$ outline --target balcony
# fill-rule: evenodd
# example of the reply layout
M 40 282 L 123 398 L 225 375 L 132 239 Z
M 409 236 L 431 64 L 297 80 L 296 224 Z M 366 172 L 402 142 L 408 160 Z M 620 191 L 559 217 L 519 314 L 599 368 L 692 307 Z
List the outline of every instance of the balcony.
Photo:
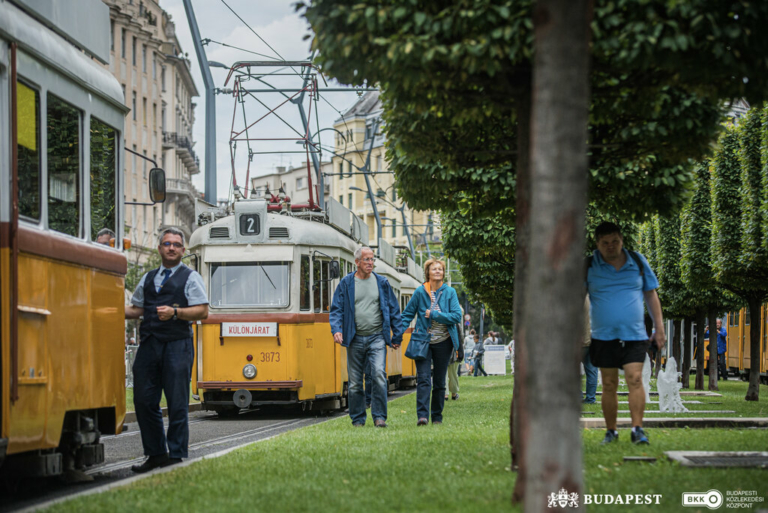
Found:
M 195 200 L 201 196 L 190 180 L 184 179 L 166 178 L 166 192 L 169 200 L 176 204 L 179 217 L 182 224 L 188 227 L 193 227 L 195 223 Z
M 192 142 L 188 137 L 172 132 L 163 132 L 163 149 L 175 148 L 177 155 L 181 158 L 185 165 L 189 174 L 196 174 L 200 172 L 199 164 L 199 160 L 194 151 Z

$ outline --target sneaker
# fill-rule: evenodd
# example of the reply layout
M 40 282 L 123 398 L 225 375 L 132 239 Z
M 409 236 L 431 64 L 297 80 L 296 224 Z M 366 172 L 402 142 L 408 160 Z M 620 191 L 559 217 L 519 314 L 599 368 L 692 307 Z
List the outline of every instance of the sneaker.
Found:
M 459 394 L 457 393 L 455 394 L 453 394 L 451 398 L 453 400 L 458 400 L 459 398 Z
M 631 440 L 633 444 L 649 444 L 649 440 L 644 431 L 641 427 L 636 427 L 631 433 Z
M 614 432 L 613 430 L 607 430 L 604 440 L 601 443 L 601 445 L 605 445 L 613 442 L 617 442 L 619 438 L 618 432 Z
M 424 418 L 419 418 L 417 424 L 417 426 L 424 426 L 428 425 L 428 419 Z

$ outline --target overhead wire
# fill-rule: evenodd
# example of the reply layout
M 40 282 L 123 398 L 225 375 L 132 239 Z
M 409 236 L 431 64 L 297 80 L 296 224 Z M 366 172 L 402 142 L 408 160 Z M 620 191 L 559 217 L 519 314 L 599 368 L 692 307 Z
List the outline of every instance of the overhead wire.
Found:
M 234 49 L 248 53 L 260 56 L 266 58 L 274 60 L 279 60 L 272 56 L 249 50 L 225 43 L 213 40 L 208 37 L 207 41 L 226 47 Z

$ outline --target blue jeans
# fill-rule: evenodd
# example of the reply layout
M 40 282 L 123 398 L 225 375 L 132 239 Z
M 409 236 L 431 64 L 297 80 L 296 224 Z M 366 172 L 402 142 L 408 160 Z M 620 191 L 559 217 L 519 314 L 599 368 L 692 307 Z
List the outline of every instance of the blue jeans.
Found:
M 596 390 L 598 382 L 598 368 L 592 364 L 589 354 L 589 347 L 587 346 L 583 348 L 583 356 L 582 361 L 585 369 L 586 379 L 586 398 L 583 398 L 583 401 L 589 403 L 594 403 L 596 400 Z
M 372 383 L 371 368 L 370 359 L 366 359 L 363 374 L 364 372 L 364 383 L 365 393 L 366 407 L 371 406 L 372 398 Z
M 347 362 L 349 385 L 349 413 L 353 424 L 364 424 L 366 420 L 366 412 L 365 393 L 363 387 L 363 374 L 367 359 L 370 363 L 373 382 L 372 390 L 371 413 L 374 420 L 387 420 L 387 386 L 386 363 L 386 344 L 382 333 L 367 336 L 356 335 L 347 348 Z
M 188 454 L 189 431 L 188 418 L 191 371 L 193 360 L 193 344 L 192 337 L 168 342 L 162 342 L 150 337 L 140 344 L 133 366 L 134 378 L 134 404 L 145 456 L 156 456 L 168 453 L 170 458 L 186 458 Z M 166 439 L 160 402 L 163 391 L 167 400 L 169 422 Z
M 444 408 L 447 370 L 453 347 L 452 339 L 449 337 L 438 344 L 430 344 L 425 360 L 416 360 L 417 376 L 417 417 L 430 419 L 430 393 L 431 391 L 431 416 L 432 422 L 442 422 L 442 412 Z
M 482 372 L 483 377 L 489 375 L 485 371 L 483 367 L 483 354 L 479 354 L 474 356 L 474 377 L 478 376 Z

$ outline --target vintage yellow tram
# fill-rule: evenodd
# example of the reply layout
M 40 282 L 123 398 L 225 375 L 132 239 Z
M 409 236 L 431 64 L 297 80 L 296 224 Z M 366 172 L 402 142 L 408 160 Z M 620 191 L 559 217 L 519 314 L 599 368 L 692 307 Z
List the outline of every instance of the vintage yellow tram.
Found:
M 760 344 L 759 367 L 760 381 L 764 384 L 768 384 L 768 303 L 761 306 L 762 316 L 751 317 L 748 307 L 733 311 L 728 313 L 724 323 L 727 327 L 728 337 L 726 360 L 726 364 L 730 373 L 738 375 L 747 380 L 751 371 L 751 356 L 750 337 L 752 328 L 760 330 Z M 756 318 L 767 319 L 764 323 L 757 325 L 751 321 Z
M 120 83 L 93 59 L 109 60 L 109 10 L 100 0 L 84 0 L 68 3 L 65 10 L 56 9 L 52 2 L 15 0 L 0 5 L 0 179 L 4 185 L 0 189 L 0 426 L 0 475 L 52 475 L 98 463 L 104 459 L 100 435 L 120 433 L 125 413 L 124 326 L 124 279 L 127 264 L 122 248 L 123 183 L 120 176 L 125 108 Z M 115 233 L 116 248 L 96 243 L 96 234 L 105 227 Z
M 307 408 L 329 410 L 346 406 L 347 386 L 346 349 L 333 342 L 329 320 L 330 304 L 340 276 L 354 271 L 354 250 L 367 243 L 367 225 L 334 200 L 327 201 L 326 210 L 293 212 L 286 206 L 281 207 L 263 200 L 241 200 L 234 203 L 233 214 L 197 229 L 190 239 L 189 249 L 207 286 L 210 303 L 210 316 L 196 325 L 196 356 L 193 371 L 193 392 L 198 394 L 204 407 L 225 416 L 247 407 L 274 404 L 300 404 Z M 400 298 L 403 278 L 410 278 L 408 291 L 413 287 L 412 278 L 394 268 L 395 252 L 385 241 L 378 242 L 375 272 L 386 277 Z M 391 389 L 399 385 L 404 368 L 402 352 L 388 349 L 387 370 Z

